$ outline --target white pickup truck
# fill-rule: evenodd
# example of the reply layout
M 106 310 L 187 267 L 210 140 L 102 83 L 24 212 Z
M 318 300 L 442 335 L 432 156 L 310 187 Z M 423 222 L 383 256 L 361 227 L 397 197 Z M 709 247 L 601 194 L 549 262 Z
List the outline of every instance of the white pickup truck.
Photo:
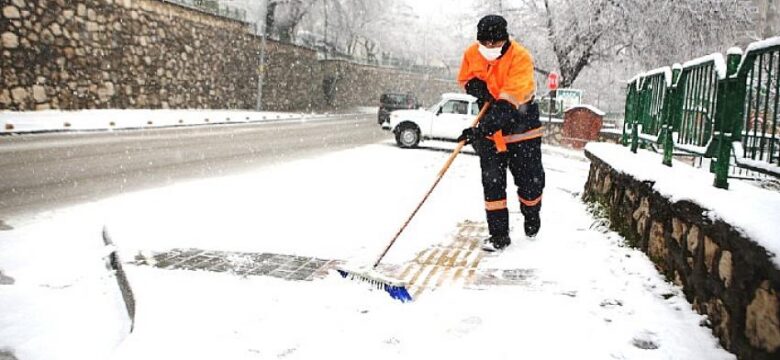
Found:
M 428 139 L 456 140 L 461 134 L 463 129 L 470 126 L 479 110 L 475 97 L 466 94 L 456 93 L 444 93 L 440 101 L 428 109 L 408 110 L 398 110 L 391 113 L 388 121 L 382 124 L 383 128 L 391 131 L 395 134 L 396 142 L 400 147 L 409 148 L 416 147 L 421 140 Z

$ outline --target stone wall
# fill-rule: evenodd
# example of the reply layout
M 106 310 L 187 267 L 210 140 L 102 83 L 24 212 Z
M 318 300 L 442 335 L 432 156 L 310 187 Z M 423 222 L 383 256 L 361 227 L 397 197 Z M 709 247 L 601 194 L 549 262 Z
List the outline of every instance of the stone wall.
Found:
M 261 39 L 249 32 L 248 24 L 220 17 L 159 0 L 3 0 L 0 21 L 1 58 L 0 75 L 0 110 L 80 109 L 101 108 L 177 108 L 254 109 L 256 102 Z M 380 93 L 387 91 L 415 92 L 426 105 L 437 100 L 442 92 L 459 90 L 453 80 L 433 79 L 425 75 L 394 69 L 354 64 L 344 61 L 319 61 L 314 50 L 268 40 L 263 93 L 264 110 L 310 110 L 330 106 L 377 105 Z
M 701 207 L 688 201 L 673 202 L 653 191 L 652 184 L 644 183 L 617 171 L 586 150 L 591 163 L 590 172 L 583 197 L 587 201 L 601 203 L 606 208 L 613 229 L 617 230 L 634 246 L 645 252 L 667 278 L 683 288 L 686 297 L 697 311 L 708 316 L 709 324 L 724 348 L 734 353 L 741 359 L 780 359 L 780 271 L 776 268 L 765 250 L 723 221 L 713 221 Z
M 322 85 L 324 77 L 321 64 L 318 60 L 316 51 L 284 43 L 272 41 L 267 41 L 267 54 L 263 86 L 263 109 L 282 111 L 319 109 L 325 107 L 325 98 Z
M 246 31 L 248 25 L 155 0 L 4 0 L 0 30 L 3 46 L 0 82 L 0 108 L 16 110 L 48 109 L 125 108 L 248 108 L 254 105 L 256 82 L 250 75 L 257 66 L 258 41 Z
M 442 79 L 392 68 L 354 64 L 339 60 L 326 60 L 322 62 L 325 75 L 324 87 L 327 94 L 327 102 L 332 105 L 344 105 L 348 106 L 363 105 L 378 106 L 380 94 L 384 92 L 413 92 L 425 106 L 431 105 L 439 101 L 441 93 L 450 92 L 463 92 L 454 79 Z

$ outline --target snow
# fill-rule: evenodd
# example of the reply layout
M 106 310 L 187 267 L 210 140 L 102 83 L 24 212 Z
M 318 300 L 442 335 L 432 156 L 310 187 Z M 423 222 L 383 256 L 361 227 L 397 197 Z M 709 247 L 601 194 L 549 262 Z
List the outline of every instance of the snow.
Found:
M 565 110 L 567 112 L 574 109 L 581 108 L 587 109 L 596 114 L 600 116 L 602 116 L 606 115 L 606 113 L 592 105 L 582 104 L 578 105 L 575 105 L 570 107 Z
M 732 47 L 727 50 L 727 55 L 743 55 L 743 52 L 741 48 L 737 47 Z
M 759 169 L 765 173 L 780 177 L 780 167 L 776 164 L 771 164 L 767 161 L 754 160 L 743 156 L 745 153 L 742 143 L 737 141 L 738 142 L 732 142 L 733 150 L 737 164 L 750 167 L 750 168 Z
M 635 83 L 635 86 L 637 91 L 641 89 L 642 81 L 644 73 L 639 73 L 627 81 L 628 86 L 629 85 L 633 83 Z
M 727 73 L 727 69 L 725 61 L 723 57 L 720 53 L 714 53 L 699 58 L 688 61 L 683 64 L 683 68 L 689 68 L 698 66 L 706 64 L 710 62 L 714 63 L 714 69 L 718 75 L 718 79 L 722 80 L 725 79 Z
M 746 59 L 750 56 L 752 52 L 756 52 L 765 50 L 774 47 L 780 46 L 780 36 L 777 36 L 750 43 L 745 51 L 745 55 L 737 68 L 739 70 L 732 76 L 737 76 L 741 71 Z
M 693 168 L 677 161 L 673 161 L 673 167 L 662 166 L 661 155 L 643 150 L 634 155 L 629 149 L 618 145 L 599 143 L 588 143 L 586 149 L 620 172 L 630 175 L 640 181 L 653 181 L 653 189 L 673 202 L 690 201 L 697 204 L 708 211 L 708 215 L 712 220 L 721 219 L 733 226 L 744 235 L 774 255 L 772 259 L 775 266 L 780 267 L 780 240 L 777 236 L 780 231 L 780 224 L 776 221 L 780 213 L 780 193 L 759 188 L 743 182 L 732 180 L 728 190 L 713 187 L 714 176 L 708 172 Z
M 629 80 L 628 81 L 628 85 L 636 81 L 636 89 L 639 90 L 641 89 L 642 85 L 647 78 L 660 74 L 664 74 L 664 78 L 666 83 L 666 86 L 669 87 L 672 85 L 672 68 L 665 66 L 647 72 L 643 72 L 639 73 Z
M 745 52 L 746 53 L 768 49 L 773 47 L 780 46 L 780 36 L 775 36 L 777 37 L 773 37 L 758 41 L 749 44 Z
M 547 178 L 541 231 L 536 241 L 524 240 L 517 197 L 509 196 L 514 244 L 500 255 L 486 257 L 480 269 L 526 269 L 531 275 L 524 286 L 475 285 L 469 288 L 445 284 L 406 304 L 391 300 L 386 294 L 333 275 L 321 280 L 302 282 L 200 271 L 167 270 L 144 266 L 125 265 L 136 299 L 136 330 L 120 343 L 120 335 L 128 326 L 113 279 L 103 271 L 100 231 L 105 224 L 125 260 L 133 258 L 138 252 L 182 248 L 279 253 L 347 260 L 358 265 L 374 259 L 429 187 L 454 143 L 426 142 L 423 149 L 403 150 L 389 141 L 226 176 L 183 182 L 20 218 L 4 219 L 15 229 L 0 232 L 0 263 L 3 273 L 16 279 L 15 285 L 0 285 L 0 348 L 12 348 L 20 359 L 133 359 L 380 358 L 553 358 L 734 359 L 700 323 L 704 318 L 692 311 L 680 290 L 663 279 L 643 252 L 624 246 L 621 238 L 594 219 L 580 197 L 590 167 L 581 152 L 551 147 L 544 147 Z M 422 249 L 452 240 L 459 221 L 485 221 L 477 157 L 468 152 L 459 157 L 383 262 L 402 265 Z M 652 340 L 659 348 L 647 351 L 632 344 Z
M 165 109 L 157 110 L 143 109 L 139 110 L 90 110 L 68 111 L 51 110 L 23 112 L 0 111 L 0 134 L 7 133 L 17 133 L 74 130 L 102 130 L 136 128 L 148 128 L 193 125 L 238 123 L 295 120 L 311 120 L 326 119 L 334 115 L 320 114 L 273 112 L 238 111 L 224 110 L 169 110 Z M 356 108 L 359 113 L 376 112 L 376 108 Z
M 670 67 L 666 66 L 665 67 L 661 67 L 647 72 L 642 75 L 644 78 L 648 78 L 657 75 L 662 74 L 664 75 L 664 79 L 667 87 L 671 87 L 672 83 L 672 70 Z

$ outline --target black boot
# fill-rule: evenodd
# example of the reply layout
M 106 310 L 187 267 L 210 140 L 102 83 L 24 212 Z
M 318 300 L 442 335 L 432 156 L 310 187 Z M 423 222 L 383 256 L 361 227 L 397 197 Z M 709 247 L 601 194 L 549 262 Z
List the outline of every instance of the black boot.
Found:
M 526 215 L 525 217 L 524 228 L 526 236 L 530 238 L 534 238 L 537 234 L 540 228 L 541 223 L 540 218 L 538 212 Z
M 489 252 L 493 252 L 502 250 L 511 244 L 511 240 L 508 235 L 492 235 L 492 236 L 483 240 L 482 247 L 483 250 Z

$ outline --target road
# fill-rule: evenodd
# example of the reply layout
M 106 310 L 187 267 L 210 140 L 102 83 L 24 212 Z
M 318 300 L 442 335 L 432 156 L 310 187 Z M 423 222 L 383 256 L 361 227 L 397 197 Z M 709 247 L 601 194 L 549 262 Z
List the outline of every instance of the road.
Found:
M 166 185 L 182 180 L 230 174 L 269 164 L 283 162 L 375 142 L 390 138 L 391 134 L 380 129 L 375 122 L 375 115 L 346 115 L 333 119 L 304 122 L 294 121 L 271 123 L 238 124 L 82 133 L 50 133 L 0 137 L 0 224 L 9 217 L 34 213 L 63 206 L 96 200 L 125 192 Z

